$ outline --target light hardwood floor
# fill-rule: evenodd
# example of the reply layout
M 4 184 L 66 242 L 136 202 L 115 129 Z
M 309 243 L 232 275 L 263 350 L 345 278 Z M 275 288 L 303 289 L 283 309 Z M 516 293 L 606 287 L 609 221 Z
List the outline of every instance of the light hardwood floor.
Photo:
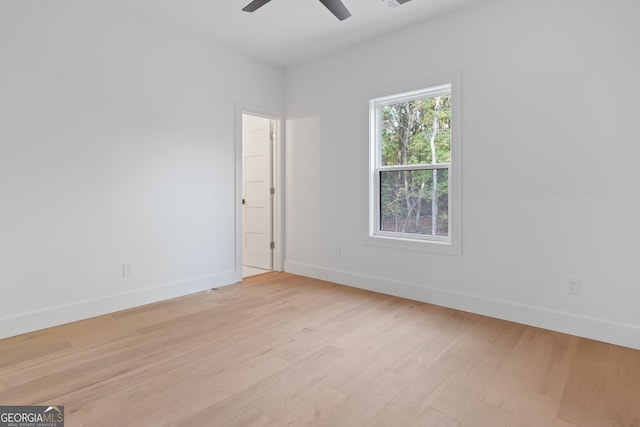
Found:
M 52 404 L 65 405 L 66 426 L 303 426 L 358 427 L 446 426 L 499 427 L 640 426 L 640 355 L 638 351 L 476 315 L 282 273 L 271 273 L 246 279 L 243 283 L 58 327 L 0 341 L 0 405 Z

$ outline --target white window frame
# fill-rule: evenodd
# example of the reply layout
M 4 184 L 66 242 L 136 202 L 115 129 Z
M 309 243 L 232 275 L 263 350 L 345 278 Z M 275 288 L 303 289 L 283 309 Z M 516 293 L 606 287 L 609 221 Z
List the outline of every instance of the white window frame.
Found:
M 433 85 L 423 89 L 370 99 L 369 103 L 370 109 L 370 177 L 369 236 L 368 243 L 372 245 L 390 247 L 401 249 L 424 251 L 455 255 L 461 255 L 461 157 L 460 112 L 461 108 L 460 99 L 460 77 L 448 79 L 447 83 Z M 421 99 L 451 94 L 451 163 L 389 166 L 382 166 L 381 151 L 381 136 L 380 109 L 385 106 Z M 448 209 L 448 236 L 434 236 L 411 233 L 392 232 L 380 230 L 380 172 L 398 170 L 426 170 L 440 169 L 448 169 L 448 194 L 449 198 Z

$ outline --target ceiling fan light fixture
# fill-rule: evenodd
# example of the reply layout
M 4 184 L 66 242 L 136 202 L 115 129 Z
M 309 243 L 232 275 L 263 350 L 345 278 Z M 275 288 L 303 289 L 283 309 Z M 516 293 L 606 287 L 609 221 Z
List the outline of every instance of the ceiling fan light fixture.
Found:
M 383 0 L 381 1 L 386 2 L 389 7 L 397 7 L 408 2 L 409 0 Z
M 319 0 L 335 17 L 342 21 L 350 17 L 352 15 L 342 2 L 342 0 Z M 272 0 L 254 0 L 242 9 L 242 10 L 246 12 L 253 12 L 260 8 Z
M 319 0 L 335 17 L 342 21 L 350 17 L 352 15 L 341 0 Z M 253 12 L 271 1 L 272 0 L 253 0 L 246 6 L 242 10 L 246 12 Z M 411 0 L 381 0 L 388 2 L 389 7 L 396 7 Z

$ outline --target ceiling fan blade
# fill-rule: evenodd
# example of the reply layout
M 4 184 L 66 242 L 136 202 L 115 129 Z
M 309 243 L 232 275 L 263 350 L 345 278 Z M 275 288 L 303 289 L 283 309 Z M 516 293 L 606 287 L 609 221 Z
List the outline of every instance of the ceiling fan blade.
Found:
M 344 5 L 341 0 L 320 0 L 321 3 L 326 7 L 341 21 L 345 20 L 351 16 L 351 14 L 347 8 Z
M 248 12 L 253 12 L 266 4 L 272 0 L 253 0 L 253 1 L 243 8 L 242 10 Z
M 409 1 L 411 0 L 396 0 L 400 5 L 408 2 Z

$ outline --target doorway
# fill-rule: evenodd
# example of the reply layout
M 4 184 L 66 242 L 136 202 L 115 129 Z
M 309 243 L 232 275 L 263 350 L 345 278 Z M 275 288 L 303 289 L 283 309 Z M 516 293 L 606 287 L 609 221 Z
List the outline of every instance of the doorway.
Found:
M 241 231 L 242 251 L 242 278 L 267 272 L 274 270 L 276 237 L 275 232 L 275 221 L 276 191 L 275 178 L 276 164 L 275 160 L 277 129 L 277 120 L 270 118 L 243 112 L 241 117 L 242 125 L 242 154 L 241 158 L 242 168 L 241 193 L 242 213 Z

